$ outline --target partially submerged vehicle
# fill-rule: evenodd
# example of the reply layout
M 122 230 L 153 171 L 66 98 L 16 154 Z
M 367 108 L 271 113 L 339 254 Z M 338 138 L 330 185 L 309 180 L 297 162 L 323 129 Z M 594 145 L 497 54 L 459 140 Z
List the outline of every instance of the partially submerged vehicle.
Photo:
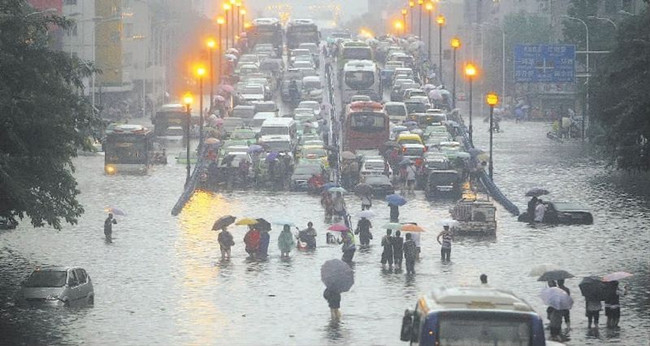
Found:
M 466 196 L 460 200 L 450 210 L 451 217 L 457 222 L 450 226 L 452 231 L 456 234 L 481 235 L 492 235 L 496 234 L 497 225 L 496 220 L 496 208 L 493 202 L 487 199 L 479 199 L 474 196 Z
M 593 217 L 591 213 L 587 208 L 576 203 L 568 202 L 556 202 L 544 201 L 547 207 L 542 223 L 549 224 L 563 224 L 568 225 L 583 224 L 588 225 L 593 224 Z M 529 222 L 531 221 L 527 211 L 518 216 L 518 221 L 523 222 Z

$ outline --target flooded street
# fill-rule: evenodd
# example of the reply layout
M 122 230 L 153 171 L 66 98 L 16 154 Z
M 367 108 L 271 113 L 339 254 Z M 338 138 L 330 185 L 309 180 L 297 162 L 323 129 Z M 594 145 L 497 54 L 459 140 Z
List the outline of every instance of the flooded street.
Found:
M 594 215 L 594 225 L 530 227 L 500 208 L 496 239 L 462 238 L 454 243 L 450 264 L 441 264 L 436 236 L 440 227 L 435 221 L 449 216 L 450 201 L 425 201 L 422 191 L 400 211 L 400 221 L 415 221 L 429 231 L 422 236 L 422 260 L 416 264 L 417 275 L 410 280 L 402 273 L 382 272 L 380 239 L 384 232 L 379 227 L 388 221 L 388 208 L 380 201 L 374 201 L 374 238 L 369 249 L 355 254 L 355 286 L 341 297 L 342 324 L 330 324 L 319 268 L 324 261 L 342 256 L 339 246 L 325 244 L 325 225 L 319 199 L 304 193 L 232 192 L 221 194 L 197 193 L 177 218 L 169 212 L 184 188 L 185 168 L 170 157 L 168 166 L 156 166 L 148 176 L 106 176 L 103 172 L 103 156 L 80 157 L 75 160 L 81 201 L 86 211 L 76 226 L 65 225 L 61 232 L 47 228 L 33 229 L 25 219 L 16 230 L 0 232 L 0 290 L 1 332 L 4 344 L 152 344 L 377 345 L 400 344 L 399 331 L 404 308 L 412 308 L 418 295 L 436 286 L 478 284 L 481 272 L 488 275 L 491 286 L 510 289 L 545 315 L 545 308 L 537 294 L 546 285 L 527 275 L 534 265 L 553 262 L 577 276 L 566 281 L 574 299 L 570 345 L 645 345 L 650 337 L 649 203 L 647 181 L 630 179 L 621 174 L 610 174 L 601 162 L 590 157 L 579 143 L 560 144 L 546 139 L 548 124 L 503 122 L 504 133 L 495 134 L 494 181 L 523 211 L 527 202 L 523 193 L 534 186 L 551 190 L 550 200 L 578 202 L 589 207 Z M 315 253 L 292 252 L 289 260 L 282 260 L 276 243 L 281 227 L 273 226 L 268 262 L 247 262 L 242 240 L 246 227 L 233 225 L 230 229 L 236 242 L 230 263 L 221 263 L 216 232 L 210 230 L 215 218 L 227 214 L 293 221 L 302 228 L 312 220 L 319 234 Z M 88 270 L 95 288 L 95 307 L 65 310 L 22 309 L 12 302 L 22 280 L 39 265 L 78 265 Z M 604 274 L 622 269 L 636 274 L 628 280 L 631 291 L 622 301 L 621 330 L 606 330 L 602 316 L 600 336 L 587 335 L 584 301 L 577 286 L 582 276 Z M 109 205 L 125 210 L 129 216 L 118 216 L 113 244 L 104 244 L 102 224 Z M 475 145 L 488 149 L 487 124 L 475 120 Z M 361 209 L 359 199 L 349 194 L 346 204 L 353 215 Z

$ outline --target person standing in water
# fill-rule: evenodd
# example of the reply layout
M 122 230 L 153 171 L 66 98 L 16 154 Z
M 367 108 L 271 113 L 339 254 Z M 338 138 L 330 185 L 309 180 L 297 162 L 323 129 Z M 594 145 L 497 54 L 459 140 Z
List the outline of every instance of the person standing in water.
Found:
M 383 248 L 381 259 L 382 268 L 384 269 L 387 262 L 389 265 L 389 269 L 392 270 L 393 264 L 393 242 L 391 234 L 392 234 L 392 230 L 387 228 L 386 235 L 382 239 L 381 244 Z
M 452 235 L 448 225 L 445 225 L 443 231 L 437 236 L 437 240 L 441 246 L 441 260 L 444 262 L 450 262 L 451 245 L 453 240 L 453 235 Z
M 389 204 L 390 210 L 390 221 L 393 222 L 399 222 L 399 206 L 398 206 L 394 204 Z
M 109 213 L 107 218 L 104 223 L 104 231 L 106 242 L 111 243 L 112 241 L 112 226 L 113 224 L 117 224 L 117 221 L 113 218 L 113 214 Z
M 363 217 L 358 221 L 357 227 L 355 231 L 355 234 L 359 235 L 360 243 L 361 247 L 365 247 L 369 246 L 369 241 L 373 238 L 370 229 L 372 226 L 371 222 L 367 218 Z
M 228 228 L 224 226 L 217 239 L 220 246 L 222 260 L 230 259 L 231 255 L 231 247 L 235 244 L 233 238 L 232 234 L 226 229 Z
M 291 231 L 289 225 L 284 225 L 283 229 L 278 238 L 278 245 L 281 252 L 281 257 L 288 257 L 291 250 L 295 245 L 294 236 Z
M 352 260 L 354 256 L 356 249 L 352 235 L 350 231 L 346 231 L 348 232 L 343 232 L 342 237 L 342 248 L 341 248 L 343 253 L 342 260 L 343 261 L 350 265 L 352 264 Z
M 397 230 L 394 237 L 393 236 L 392 242 L 394 261 L 395 266 L 396 270 L 400 270 L 401 269 L 403 254 L 403 246 L 404 240 L 401 236 L 401 231 Z
M 341 315 L 340 311 L 340 307 L 341 295 L 340 293 L 330 289 L 326 288 L 323 293 L 323 297 L 327 300 L 330 310 L 331 314 L 331 318 L 334 322 L 340 320 Z
M 405 236 L 405 241 L 403 246 L 404 256 L 407 274 L 415 274 L 414 266 L 417 254 L 416 245 L 412 238 L 412 234 L 408 232 Z

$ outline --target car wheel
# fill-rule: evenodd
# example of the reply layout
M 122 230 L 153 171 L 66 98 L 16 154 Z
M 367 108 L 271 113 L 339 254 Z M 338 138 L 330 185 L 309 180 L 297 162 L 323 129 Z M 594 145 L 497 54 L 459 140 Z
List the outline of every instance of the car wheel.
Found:
M 89 295 L 88 301 L 88 305 L 94 305 L 94 297 L 92 294 L 90 297 Z

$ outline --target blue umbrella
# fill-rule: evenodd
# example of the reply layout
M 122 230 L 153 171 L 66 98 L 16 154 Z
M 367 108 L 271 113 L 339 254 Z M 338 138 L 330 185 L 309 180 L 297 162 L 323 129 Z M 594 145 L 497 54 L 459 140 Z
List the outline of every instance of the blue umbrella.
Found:
M 329 182 L 323 185 L 323 189 L 327 190 L 334 187 L 338 187 L 339 185 L 337 183 L 331 182 Z
M 253 144 L 248 148 L 247 152 L 250 153 L 260 152 L 264 150 L 264 149 L 261 145 Z
M 292 227 L 296 224 L 290 221 L 284 220 L 276 220 L 272 222 L 274 223 L 272 224 L 278 225 L 285 226 L 283 225 L 288 225 Z
M 390 205 L 402 206 L 406 204 L 407 201 L 401 196 L 397 194 L 390 194 L 392 195 L 387 195 L 385 201 Z
M 279 153 L 275 152 L 271 152 L 266 156 L 265 160 L 268 162 L 275 160 L 278 157 Z

